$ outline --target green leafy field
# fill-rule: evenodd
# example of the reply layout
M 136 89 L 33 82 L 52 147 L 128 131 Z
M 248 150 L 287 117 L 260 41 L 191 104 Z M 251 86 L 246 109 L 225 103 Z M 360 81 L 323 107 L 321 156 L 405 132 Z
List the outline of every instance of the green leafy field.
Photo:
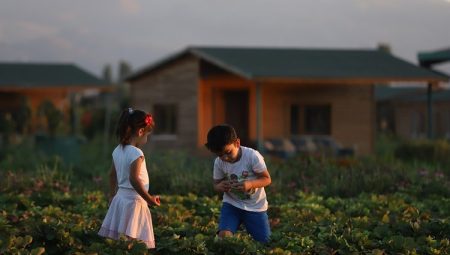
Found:
M 216 237 L 221 200 L 212 190 L 211 159 L 197 158 L 179 152 L 152 154 L 146 155 L 150 176 L 151 192 L 161 195 L 161 207 L 151 208 L 157 245 L 157 250 L 148 251 L 143 243 L 123 239 L 118 241 L 102 238 L 97 233 L 107 209 L 107 200 L 104 195 L 107 190 L 107 172 L 110 162 L 109 156 L 99 156 L 92 144 L 83 149 L 88 155 L 80 166 L 68 166 L 55 159 L 41 157 L 28 147 L 16 148 L 2 152 L 0 164 L 0 254 L 270 254 L 450 254 L 450 185 L 448 168 L 442 165 L 409 161 L 405 163 L 392 159 L 367 158 L 338 160 L 328 159 L 295 158 L 285 161 L 267 158 L 267 164 L 272 177 L 272 185 L 266 189 L 269 202 L 269 215 L 272 231 L 272 241 L 265 246 L 255 242 L 241 229 L 236 236 L 220 240 Z
M 408 195 L 399 193 L 388 195 L 362 194 L 353 198 L 323 197 L 298 191 L 288 199 L 281 193 L 268 198 L 271 206 L 269 212 L 272 228 L 272 242 L 266 246 L 256 243 L 243 231 L 234 237 L 219 241 L 215 236 L 221 201 L 216 197 L 199 196 L 193 194 L 162 196 L 162 207 L 151 208 L 157 244 L 156 254 L 352 254 L 450 254 L 449 236 L 450 230 L 450 199 L 440 196 L 418 200 Z M 3 190 L 0 196 L 0 254 L 143 254 L 148 252 L 142 243 L 124 240 L 114 241 L 99 237 L 97 233 L 107 209 L 107 203 L 102 191 L 71 192 L 66 182 L 54 180 L 50 183 L 37 182 L 25 188 Z

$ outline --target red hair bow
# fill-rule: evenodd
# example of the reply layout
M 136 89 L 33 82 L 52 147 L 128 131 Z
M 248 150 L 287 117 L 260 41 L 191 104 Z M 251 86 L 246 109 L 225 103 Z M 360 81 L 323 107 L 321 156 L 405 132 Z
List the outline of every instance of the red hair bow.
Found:
M 149 114 L 147 114 L 145 118 L 146 127 L 147 126 L 148 126 L 152 124 L 153 120 L 152 116 Z

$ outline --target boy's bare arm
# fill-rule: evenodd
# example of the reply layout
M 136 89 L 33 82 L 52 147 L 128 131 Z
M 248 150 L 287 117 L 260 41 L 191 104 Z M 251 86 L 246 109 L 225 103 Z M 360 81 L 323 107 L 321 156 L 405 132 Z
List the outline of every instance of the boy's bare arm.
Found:
M 247 180 L 243 182 L 234 183 L 233 188 L 243 191 L 249 191 L 250 189 L 257 188 L 265 187 L 271 184 L 271 178 L 269 173 L 268 170 L 266 170 L 260 173 L 256 173 L 254 174 L 258 177 L 256 179 L 252 180 Z
M 219 192 L 229 192 L 231 188 L 231 186 L 229 182 L 226 178 L 221 178 L 223 179 L 213 179 L 214 189 L 215 190 Z

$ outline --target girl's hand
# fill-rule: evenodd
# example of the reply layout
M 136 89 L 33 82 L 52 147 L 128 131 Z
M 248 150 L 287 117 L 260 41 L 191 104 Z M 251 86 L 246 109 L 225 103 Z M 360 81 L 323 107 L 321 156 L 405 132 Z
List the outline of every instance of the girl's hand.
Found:
M 151 202 L 157 206 L 160 206 L 160 196 L 156 195 L 157 196 L 151 196 Z

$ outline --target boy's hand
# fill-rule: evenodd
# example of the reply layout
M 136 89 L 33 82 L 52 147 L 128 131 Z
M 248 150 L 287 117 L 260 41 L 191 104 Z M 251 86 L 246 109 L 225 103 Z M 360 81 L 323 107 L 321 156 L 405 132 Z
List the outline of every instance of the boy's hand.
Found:
M 160 206 L 160 196 L 156 195 L 157 196 L 151 196 L 151 202 L 157 206 Z
M 237 182 L 233 183 L 232 188 L 240 191 L 245 192 L 249 191 L 252 187 L 250 182 L 248 181 L 244 181 L 240 182 Z
M 220 182 L 216 185 L 218 191 L 219 190 L 221 192 L 229 192 L 231 190 L 231 186 L 229 181 L 228 180 L 224 180 Z

